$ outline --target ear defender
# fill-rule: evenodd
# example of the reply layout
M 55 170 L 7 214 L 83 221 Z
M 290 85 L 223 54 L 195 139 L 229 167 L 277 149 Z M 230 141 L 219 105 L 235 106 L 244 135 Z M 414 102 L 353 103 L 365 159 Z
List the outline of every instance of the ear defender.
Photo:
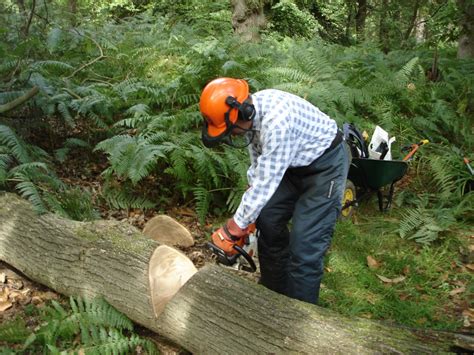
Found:
M 235 98 L 229 95 L 226 99 L 226 104 L 232 108 L 238 109 L 239 113 L 239 118 L 245 121 L 250 121 L 254 118 L 255 114 L 255 108 L 251 101 L 250 97 L 246 99 L 243 103 L 241 103 Z

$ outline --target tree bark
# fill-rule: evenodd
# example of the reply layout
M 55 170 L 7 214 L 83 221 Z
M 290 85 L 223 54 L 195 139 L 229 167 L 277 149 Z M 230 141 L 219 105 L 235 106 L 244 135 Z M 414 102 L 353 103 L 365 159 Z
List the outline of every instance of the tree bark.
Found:
M 266 24 L 266 19 L 264 11 L 264 5 L 265 1 L 231 0 L 232 10 L 232 22 L 234 33 L 238 34 L 244 41 L 258 41 L 260 38 L 260 30 L 264 28 Z
M 17 5 L 20 11 L 21 12 L 25 12 L 26 10 L 24 2 L 24 0 L 16 0 Z
M 474 3 L 469 0 L 458 0 L 458 7 L 461 13 L 460 20 L 460 26 L 461 32 L 458 43 L 458 50 L 457 57 L 461 59 L 468 58 L 474 58 Z
M 355 16 L 356 31 L 357 39 L 360 43 L 361 42 L 365 39 L 365 25 L 367 14 L 367 0 L 357 0 L 357 12 Z
M 389 0 L 382 0 L 381 9 L 380 8 L 379 30 L 379 41 L 381 45 L 382 50 L 385 54 L 389 52 L 390 49 L 389 44 L 389 33 L 387 21 L 387 17 L 389 13 L 388 8 L 389 4 Z
M 34 280 L 67 295 L 81 295 L 85 297 L 103 296 L 107 301 L 130 318 L 195 353 L 217 354 L 288 353 L 435 353 L 474 348 L 474 339 L 464 335 L 446 332 L 411 330 L 364 319 L 348 319 L 328 310 L 282 296 L 217 266 L 207 266 L 196 273 L 182 255 L 145 237 L 131 226 L 109 221 L 83 222 L 70 221 L 49 214 L 36 216 L 30 205 L 13 194 L 4 193 L 0 198 L 0 260 L 7 262 Z M 157 307 L 155 300 L 160 299 L 163 303 Z
M 418 14 L 420 7 L 420 0 L 415 0 L 412 13 L 410 20 L 408 24 L 408 27 L 404 35 L 404 41 L 408 41 L 411 35 L 414 28 L 415 28 L 418 16 Z

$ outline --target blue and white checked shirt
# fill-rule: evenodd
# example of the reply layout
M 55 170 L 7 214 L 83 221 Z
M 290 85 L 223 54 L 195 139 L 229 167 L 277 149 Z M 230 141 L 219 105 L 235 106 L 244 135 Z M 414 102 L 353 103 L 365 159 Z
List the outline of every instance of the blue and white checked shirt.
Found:
M 249 146 L 251 165 L 246 173 L 250 187 L 244 194 L 240 204 L 234 216 L 235 221 L 239 227 L 244 228 L 256 220 L 263 208 L 275 192 L 288 168 L 306 166 L 310 164 L 321 155 L 329 147 L 337 132 L 337 125 L 335 121 L 307 101 L 295 95 L 278 90 L 268 89 L 251 94 L 256 111 L 253 126 L 256 133 L 252 142 Z

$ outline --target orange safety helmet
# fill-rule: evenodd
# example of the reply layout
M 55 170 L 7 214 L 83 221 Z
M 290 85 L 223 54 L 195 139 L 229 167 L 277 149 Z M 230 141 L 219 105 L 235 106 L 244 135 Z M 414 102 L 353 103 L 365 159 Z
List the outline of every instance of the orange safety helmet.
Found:
M 208 83 L 202 91 L 200 99 L 200 110 L 205 121 L 202 133 L 203 142 L 206 146 L 210 147 L 219 143 L 229 136 L 233 128 L 239 117 L 245 120 L 249 120 L 253 119 L 255 109 L 249 98 L 249 88 L 248 83 L 244 80 L 224 77 L 215 79 Z

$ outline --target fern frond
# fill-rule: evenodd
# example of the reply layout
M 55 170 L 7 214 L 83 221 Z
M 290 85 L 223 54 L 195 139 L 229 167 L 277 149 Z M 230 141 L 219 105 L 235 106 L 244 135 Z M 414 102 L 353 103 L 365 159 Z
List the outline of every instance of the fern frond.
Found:
M 304 82 L 309 83 L 313 82 L 314 78 L 309 74 L 304 72 L 299 69 L 283 67 L 275 67 L 267 70 L 268 74 L 275 77 L 279 77 L 285 79 L 295 82 Z
M 195 198 L 196 204 L 196 210 L 198 218 L 200 222 L 200 223 L 204 223 L 209 209 L 211 198 L 210 192 L 203 186 L 198 182 L 198 186 L 192 189 Z
M 404 86 L 405 85 L 410 81 L 414 68 L 416 67 L 419 61 L 419 57 L 414 57 L 401 68 L 395 75 L 395 77 L 398 83 Z
M 74 69 L 74 67 L 67 63 L 59 61 L 50 60 L 47 60 L 43 61 L 37 61 L 33 62 L 30 66 L 31 69 L 35 70 L 39 70 L 44 68 L 49 69 L 55 70 L 66 71 Z
M 112 207 L 118 209 L 136 208 L 147 209 L 152 208 L 156 206 L 156 202 L 150 201 L 145 197 L 137 196 L 136 192 L 129 192 L 125 189 L 117 188 L 113 188 L 106 185 L 103 192 L 103 196 L 108 204 Z
M 39 191 L 37 186 L 32 182 L 24 175 L 20 173 L 15 173 L 14 178 L 21 181 L 14 186 L 19 191 L 21 196 L 31 202 L 34 208 L 38 213 L 42 214 L 48 212 L 42 200 L 41 195 Z
M 0 144 L 2 144 L 9 148 L 12 154 L 18 162 L 23 163 L 27 163 L 31 161 L 25 142 L 17 136 L 13 130 L 7 126 L 3 125 L 0 125 Z
M 12 59 L 10 60 L 3 60 L 1 64 L 0 62 L 0 73 L 5 72 L 7 72 L 13 70 L 18 64 L 18 60 L 16 59 Z
M 71 114 L 69 111 L 69 109 L 65 103 L 64 102 L 60 102 L 57 106 L 58 110 L 61 114 L 65 121 L 68 126 L 72 128 L 75 127 L 75 123 Z
M 23 343 L 28 337 L 32 333 L 28 329 L 24 320 L 22 319 L 17 319 L 10 322 L 6 322 L 0 325 L 0 341 L 10 343 Z

